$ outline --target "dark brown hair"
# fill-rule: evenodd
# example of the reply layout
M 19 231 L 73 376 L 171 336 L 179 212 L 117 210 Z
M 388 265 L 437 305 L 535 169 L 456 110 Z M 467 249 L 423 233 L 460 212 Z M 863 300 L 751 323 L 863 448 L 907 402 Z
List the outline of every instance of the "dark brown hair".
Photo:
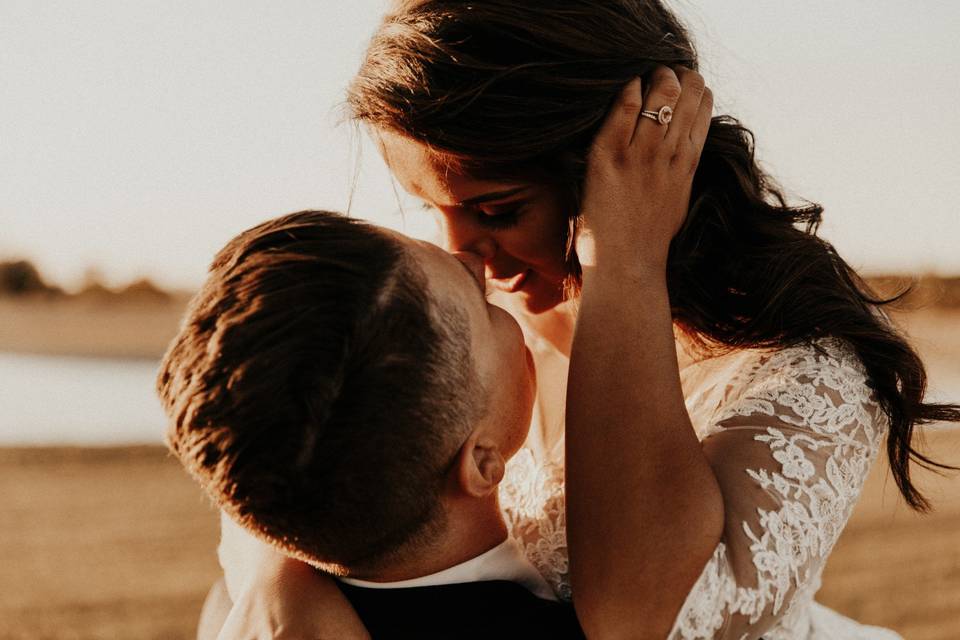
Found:
M 699 66 L 695 49 L 682 23 L 658 0 L 415 0 L 397 3 L 374 36 L 363 63 L 350 88 L 348 102 L 355 119 L 423 141 L 446 161 L 473 175 L 508 176 L 540 171 L 562 178 L 575 200 L 583 181 L 584 158 L 615 97 L 632 77 L 648 77 L 657 65 Z M 933 421 L 960 421 L 960 406 L 923 402 L 927 379 L 919 356 L 878 310 L 882 303 L 828 242 L 816 236 L 823 209 L 815 204 L 792 206 L 755 160 L 752 133 L 731 116 L 714 117 L 694 182 L 690 208 L 686 223 L 671 245 L 667 279 L 676 323 L 703 345 L 721 348 L 780 348 L 827 336 L 839 337 L 853 348 L 865 366 L 873 390 L 890 423 L 887 449 L 894 478 L 909 505 L 923 511 L 929 505 L 910 480 L 910 459 L 944 469 L 911 446 L 915 426 Z M 576 225 L 575 206 L 569 216 Z
M 396 239 L 370 225 L 331 212 L 305 211 L 266 222 L 235 237 L 215 258 L 207 282 L 192 302 L 184 325 L 164 357 L 157 386 L 169 419 L 168 445 L 220 506 L 240 523 L 306 560 L 358 574 L 380 566 L 396 554 L 429 541 L 444 523 L 438 500 L 447 467 L 483 408 L 470 349 L 469 326 L 461 310 L 450 309 L 430 297 L 424 277 Z

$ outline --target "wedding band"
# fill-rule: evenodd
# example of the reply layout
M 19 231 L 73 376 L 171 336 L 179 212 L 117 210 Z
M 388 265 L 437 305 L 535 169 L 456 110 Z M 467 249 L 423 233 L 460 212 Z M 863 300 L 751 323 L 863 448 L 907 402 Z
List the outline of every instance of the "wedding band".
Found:
M 645 110 L 641 111 L 641 116 L 649 118 L 661 124 L 666 125 L 672 120 L 673 110 L 670 106 L 665 105 L 657 111 Z

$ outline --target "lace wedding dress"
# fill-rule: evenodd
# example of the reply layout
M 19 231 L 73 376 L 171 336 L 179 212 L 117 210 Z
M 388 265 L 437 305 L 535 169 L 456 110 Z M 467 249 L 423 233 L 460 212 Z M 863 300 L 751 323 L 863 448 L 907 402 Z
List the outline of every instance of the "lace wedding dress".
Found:
M 777 351 L 743 350 L 695 362 L 681 354 L 681 376 L 687 408 L 700 440 L 720 448 L 718 478 L 725 496 L 726 532 L 682 606 L 669 637 L 681 640 L 715 638 L 785 640 L 897 639 L 892 631 L 861 625 L 814 602 L 824 565 L 854 507 L 866 477 L 882 443 L 888 423 L 869 390 L 861 364 L 843 343 L 822 339 L 814 344 Z M 513 536 L 561 598 L 570 599 L 563 490 L 563 416 L 546 417 L 539 407 L 527 443 L 510 462 L 500 500 Z M 539 361 L 566 359 L 541 339 L 527 337 Z

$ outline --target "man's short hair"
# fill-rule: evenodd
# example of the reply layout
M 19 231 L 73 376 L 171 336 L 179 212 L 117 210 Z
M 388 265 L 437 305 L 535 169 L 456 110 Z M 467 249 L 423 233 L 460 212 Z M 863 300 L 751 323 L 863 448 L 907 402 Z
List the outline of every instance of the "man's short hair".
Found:
M 303 559 L 332 570 L 359 573 L 379 568 L 397 553 L 406 552 L 429 540 L 444 523 L 439 497 L 446 472 L 460 446 L 483 411 L 484 395 L 471 358 L 469 326 L 464 312 L 431 298 L 424 275 L 397 240 L 372 225 L 331 212 L 303 211 L 264 223 L 237 236 L 214 259 L 207 282 L 191 303 L 185 323 L 163 360 L 157 386 L 169 420 L 167 443 L 218 504 L 239 523 Z

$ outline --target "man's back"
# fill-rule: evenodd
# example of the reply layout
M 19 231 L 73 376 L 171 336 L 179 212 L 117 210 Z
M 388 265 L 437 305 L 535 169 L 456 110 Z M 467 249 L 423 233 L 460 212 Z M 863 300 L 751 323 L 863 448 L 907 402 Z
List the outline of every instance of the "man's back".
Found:
M 489 581 L 394 589 L 372 589 L 340 583 L 340 587 L 375 640 L 406 639 L 451 639 L 496 638 L 526 640 L 534 638 L 567 639 L 584 639 L 571 604 L 540 599 L 520 585 L 510 581 L 494 580 Z

